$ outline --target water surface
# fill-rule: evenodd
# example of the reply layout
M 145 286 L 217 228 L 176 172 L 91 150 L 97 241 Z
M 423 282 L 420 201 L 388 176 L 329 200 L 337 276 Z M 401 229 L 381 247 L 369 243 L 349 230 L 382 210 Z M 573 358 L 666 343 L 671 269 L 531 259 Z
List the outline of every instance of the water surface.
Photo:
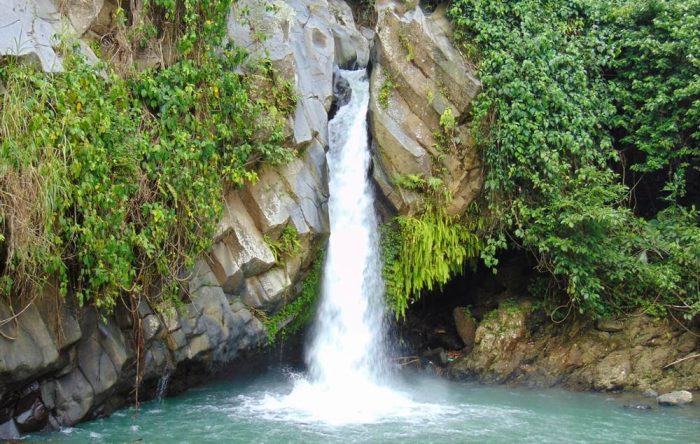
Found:
M 274 370 L 260 376 L 242 378 L 192 390 L 181 396 L 143 404 L 138 412 L 129 409 L 121 410 L 109 417 L 46 435 L 34 435 L 28 439 L 64 443 L 118 443 L 133 442 L 156 443 L 335 443 L 345 442 L 368 443 L 441 443 L 494 442 L 557 443 L 570 442 L 623 443 L 700 442 L 700 407 L 658 408 L 648 411 L 631 410 L 622 407 L 631 400 L 600 394 L 475 385 L 415 376 L 405 378 L 391 391 L 411 400 L 411 404 L 398 407 L 389 413 L 354 423 L 335 424 L 299 414 L 293 407 L 274 404 L 287 398 L 301 377 L 298 373 Z M 367 397 L 367 407 L 370 412 L 383 400 Z

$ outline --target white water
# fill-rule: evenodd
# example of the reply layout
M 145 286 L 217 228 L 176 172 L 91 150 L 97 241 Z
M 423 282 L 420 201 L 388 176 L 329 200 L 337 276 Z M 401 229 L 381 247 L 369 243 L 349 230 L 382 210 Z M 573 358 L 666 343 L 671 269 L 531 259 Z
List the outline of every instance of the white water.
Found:
M 369 87 L 365 70 L 340 72 L 348 81 L 352 90 L 351 101 L 340 109 L 329 123 L 329 214 L 331 231 L 323 277 L 322 297 L 314 330 L 314 337 L 307 354 L 310 377 L 314 383 L 332 388 L 379 382 L 386 376 L 384 362 L 386 356 L 383 295 L 376 215 L 374 209 L 374 197 L 368 174 L 371 159 L 367 143 L 367 128 L 366 117 L 369 98 Z
M 396 389 L 387 365 L 386 326 L 384 321 L 383 286 L 379 253 L 379 242 L 373 192 L 368 173 L 371 159 L 367 143 L 368 136 L 366 118 L 369 96 L 369 84 L 365 70 L 340 72 L 348 81 L 352 90 L 351 101 L 339 109 L 333 120 L 329 122 L 329 211 L 331 230 L 323 276 L 321 301 L 306 358 L 309 370 L 307 375 L 291 375 L 294 388 L 286 397 L 264 392 L 260 397 L 243 396 L 240 400 L 244 408 L 269 420 L 298 423 L 321 423 L 330 426 L 377 423 L 401 419 L 405 421 L 427 420 L 454 411 L 446 405 L 414 402 L 404 391 Z

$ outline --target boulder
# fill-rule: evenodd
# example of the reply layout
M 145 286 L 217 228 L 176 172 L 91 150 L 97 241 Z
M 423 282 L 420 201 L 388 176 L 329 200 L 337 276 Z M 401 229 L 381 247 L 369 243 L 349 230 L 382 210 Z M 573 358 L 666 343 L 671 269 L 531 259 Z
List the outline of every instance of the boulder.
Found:
M 18 382 L 51 370 L 59 363 L 59 351 L 36 305 L 31 304 L 19 310 L 11 311 L 9 306 L 0 300 L 0 319 L 9 319 L 13 314 L 17 315 L 16 322 L 10 322 L 0 327 L 1 332 L 0 339 L 0 383 Z
M 223 270 L 234 270 L 237 265 L 245 276 L 253 276 L 264 272 L 271 268 L 276 262 L 274 255 L 265 242 L 262 234 L 257 228 L 251 216 L 237 193 L 231 192 L 227 197 L 223 217 L 219 224 L 217 239 L 225 242 L 230 251 L 230 257 L 221 256 L 216 259 L 230 260 L 233 264 L 220 264 Z M 224 274 L 228 280 L 229 275 Z
M 14 421 L 15 420 L 10 420 L 1 424 L 0 425 L 0 439 L 5 440 L 14 440 L 20 438 L 20 434 Z
M 92 387 L 85 377 L 80 369 L 76 367 L 75 369 L 65 376 L 53 380 L 49 380 L 41 383 L 41 398 L 49 409 L 54 413 L 59 424 L 68 426 L 76 424 L 86 416 L 93 404 L 94 399 L 94 395 Z
M 629 354 L 623 351 L 616 351 L 607 356 L 596 365 L 596 369 L 594 375 L 594 388 L 597 390 L 611 390 L 618 389 L 626 385 L 631 373 L 632 366 L 630 361 Z
M 666 406 L 678 406 L 688 404 L 693 402 L 693 396 L 691 392 L 683 390 L 684 391 L 675 391 L 661 395 L 656 398 L 659 405 Z
M 657 392 L 654 390 L 650 388 L 648 389 L 647 389 L 642 392 L 642 396 L 646 398 L 656 398 L 659 396 Z
M 246 290 L 242 296 L 242 301 L 250 307 L 268 310 L 273 310 L 280 305 L 284 296 L 287 294 L 292 284 L 284 269 L 280 268 L 274 268 L 268 272 L 248 279 L 246 281 Z
M 595 328 L 600 331 L 612 333 L 621 332 L 624 328 L 624 324 L 622 321 L 613 319 L 598 319 L 595 324 Z
M 455 307 L 453 311 L 453 316 L 458 334 L 464 344 L 464 351 L 467 353 L 471 351 L 474 345 L 476 329 L 476 322 L 468 308 L 462 307 Z
M 105 4 L 105 0 L 65 0 L 61 2 L 62 8 L 62 12 L 67 16 L 76 32 L 80 36 L 84 34 L 98 18 Z

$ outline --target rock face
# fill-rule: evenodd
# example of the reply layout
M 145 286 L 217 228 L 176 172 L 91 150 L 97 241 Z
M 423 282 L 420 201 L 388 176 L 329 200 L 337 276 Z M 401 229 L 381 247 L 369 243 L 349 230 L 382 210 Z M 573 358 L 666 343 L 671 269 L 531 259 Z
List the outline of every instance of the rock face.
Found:
M 419 7 L 407 11 L 403 1 L 376 1 L 378 15 L 371 81 L 370 122 L 376 148 L 374 178 L 395 209 L 404 214 L 416 211 L 420 203 L 420 195 L 396 186 L 396 180 L 403 176 L 416 175 L 425 179 L 431 176 L 440 177 L 452 197 L 448 210 L 452 214 L 461 214 L 480 191 L 482 180 L 481 163 L 466 127 L 470 104 L 481 88 L 472 66 L 450 43 L 451 27 L 445 15 L 445 8 L 441 7 L 427 17 Z M 442 116 L 451 116 L 454 120 L 454 129 L 440 122 Z
M 138 380 L 141 400 L 153 395 L 160 377 L 172 374 L 171 387 L 186 388 L 245 352 L 265 344 L 267 332 L 257 314 L 264 312 L 270 315 L 295 298 L 300 284 L 328 236 L 327 183 L 326 157 L 328 113 L 332 105 L 334 65 L 348 66 L 368 64 L 370 41 L 356 27 L 349 7 L 344 1 L 306 0 L 275 1 L 237 1 L 229 19 L 229 38 L 258 55 L 269 55 L 280 72 L 294 82 L 300 101 L 289 124 L 293 147 L 301 154 L 288 165 L 260 170 L 258 182 L 228 193 L 212 250 L 197 260 L 193 270 L 182 270 L 190 303 L 176 311 L 159 315 L 144 299 L 134 308 L 119 307 L 112 317 L 105 318 L 92 309 L 72 310 L 63 303 L 56 314 L 56 291 L 49 289 L 31 305 L 13 309 L 0 302 L 0 319 L 8 319 L 16 312 L 16 321 L 0 324 L 0 440 L 14 438 L 22 433 L 70 425 L 88 418 L 104 415 L 133 399 L 132 390 Z M 50 0 L 0 0 L 6 13 L 0 20 L 0 54 L 35 58 L 46 71 L 61 70 L 61 62 L 49 43 L 59 28 L 67 26 L 75 36 L 97 32 L 105 23 L 105 11 L 114 5 L 110 0 L 71 0 L 61 3 L 60 11 Z M 297 232 L 300 248 L 292 257 L 277 260 L 268 242 L 275 242 L 288 227 Z
M 557 325 L 531 309 L 531 304 L 526 302 L 516 303 L 508 302 L 486 315 L 477 328 L 473 352 L 461 356 L 449 369 L 451 376 L 458 379 L 473 379 L 485 382 L 519 382 L 537 386 L 550 386 L 559 385 L 578 390 L 632 390 L 655 394 L 654 390 L 662 392 L 680 388 L 695 390 L 700 389 L 700 360 L 688 359 L 668 367 L 672 363 L 697 352 L 697 341 L 693 335 L 667 321 L 655 319 L 642 314 L 616 321 L 615 325 L 602 331 L 601 324 L 584 320 L 576 320 Z M 686 395 L 678 395 L 674 393 L 660 396 L 665 401 L 688 399 Z
M 355 64 L 366 66 L 369 59 L 369 42 L 355 26 L 349 6 L 344 1 L 308 0 L 269 1 L 265 0 L 241 0 L 235 4 L 229 22 L 229 35 L 232 41 L 255 52 L 267 53 L 276 68 L 289 79 L 296 79 L 299 96 L 299 104 L 294 117 L 294 137 L 297 145 L 302 146 L 315 142 L 327 147 L 327 117 L 333 98 L 333 65 L 348 66 Z
M 91 22 L 96 19 L 103 6 L 104 0 L 71 0 L 64 3 L 60 3 L 53 0 L 0 0 L 0 55 L 15 56 L 28 63 L 34 64 L 47 72 L 58 72 L 63 70 L 63 61 L 53 48 L 59 43 L 61 37 L 79 36 L 83 34 Z M 88 45 L 81 43 L 81 51 L 87 56 L 88 60 L 96 60 L 95 55 Z M 59 5 L 65 6 L 68 18 L 59 11 Z
M 287 166 L 260 169 L 258 182 L 228 193 L 211 251 L 199 258 L 191 270 L 181 270 L 189 302 L 176 312 L 157 313 L 144 298 L 134 307 L 121 306 L 108 319 L 91 309 L 77 310 L 59 302 L 54 288 L 25 307 L 9 307 L 0 302 L 0 319 L 17 318 L 0 326 L 0 439 L 12 439 L 23 433 L 69 425 L 85 419 L 105 415 L 133 399 L 132 387 L 138 386 L 141 400 L 154 395 L 157 382 L 165 375 L 172 375 L 171 386 L 180 391 L 250 350 L 265 344 L 266 332 L 257 314 L 272 315 L 294 298 L 328 234 L 326 149 L 328 114 L 351 94 L 335 74 L 338 68 L 372 65 L 371 127 L 376 143 L 374 177 L 394 209 L 407 214 L 417 209 L 420 198 L 394 186 L 397 176 L 409 174 L 428 176 L 439 173 L 452 197 L 450 212 L 461 213 L 481 187 L 481 166 L 465 130 L 471 101 L 481 87 L 470 65 L 449 43 L 450 28 L 442 9 L 427 17 L 419 8 L 406 12 L 403 2 L 377 1 L 378 22 L 377 31 L 356 26 L 349 4 L 341 0 L 238 0 L 233 6 L 228 18 L 228 39 L 257 55 L 268 56 L 279 73 L 295 84 L 299 103 L 289 122 L 290 146 L 301 154 Z M 112 0 L 0 0 L 4 12 L 0 21 L 0 55 L 13 55 L 35 63 L 46 71 L 61 71 L 61 58 L 52 48 L 57 35 L 64 31 L 75 38 L 94 39 L 110 30 L 116 3 Z M 291 229 L 297 233 L 300 247 L 294 256 L 279 260 L 270 245 Z M 464 342 L 491 340 L 465 321 L 462 333 Z M 449 113 L 456 121 L 447 133 L 439 119 Z M 89 58 L 95 55 L 80 41 Z M 334 88 L 345 97 L 334 98 Z

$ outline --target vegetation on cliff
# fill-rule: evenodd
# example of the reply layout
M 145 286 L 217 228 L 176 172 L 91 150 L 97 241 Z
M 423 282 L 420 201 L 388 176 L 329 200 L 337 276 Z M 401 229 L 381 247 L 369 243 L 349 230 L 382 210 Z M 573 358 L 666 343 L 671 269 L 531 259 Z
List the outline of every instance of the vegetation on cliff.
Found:
M 585 0 L 566 0 L 495 2 L 484 0 L 458 0 L 451 2 L 450 12 L 456 27 L 456 39 L 463 44 L 463 50 L 476 61 L 484 89 L 475 102 L 472 117 L 474 133 L 480 143 L 487 171 L 481 213 L 489 219 L 482 256 L 487 265 L 497 267 L 496 251 L 508 247 L 527 249 L 537 258 L 540 270 L 550 276 L 539 290 L 557 307 L 563 294 L 567 296 L 564 306 L 598 316 L 639 306 L 654 314 L 681 312 L 688 318 L 700 312 L 700 230 L 697 211 L 700 157 L 700 61 L 696 58 L 700 47 L 700 1 L 661 0 L 592 2 Z
M 62 295 L 75 296 L 80 304 L 92 303 L 108 313 L 123 296 L 147 295 L 155 303 L 178 300 L 182 270 L 191 267 L 194 258 L 209 247 L 221 209 L 225 186 L 237 186 L 256 178 L 254 167 L 262 161 L 274 164 L 288 161 L 294 153 L 285 147 L 285 117 L 294 107 L 292 88 L 263 61 L 251 61 L 241 48 L 222 46 L 230 0 L 180 1 L 153 0 L 144 2 L 138 10 L 116 10 L 117 28 L 103 40 L 106 58 L 113 62 L 90 66 L 76 48 L 64 43 L 65 73 L 43 74 L 10 58 L 0 61 L 0 81 L 6 90 L 0 99 L 0 296 L 9 300 L 36 295 L 48 279 L 57 281 Z M 130 57 L 155 40 L 173 42 L 174 55 L 152 67 L 137 72 Z

